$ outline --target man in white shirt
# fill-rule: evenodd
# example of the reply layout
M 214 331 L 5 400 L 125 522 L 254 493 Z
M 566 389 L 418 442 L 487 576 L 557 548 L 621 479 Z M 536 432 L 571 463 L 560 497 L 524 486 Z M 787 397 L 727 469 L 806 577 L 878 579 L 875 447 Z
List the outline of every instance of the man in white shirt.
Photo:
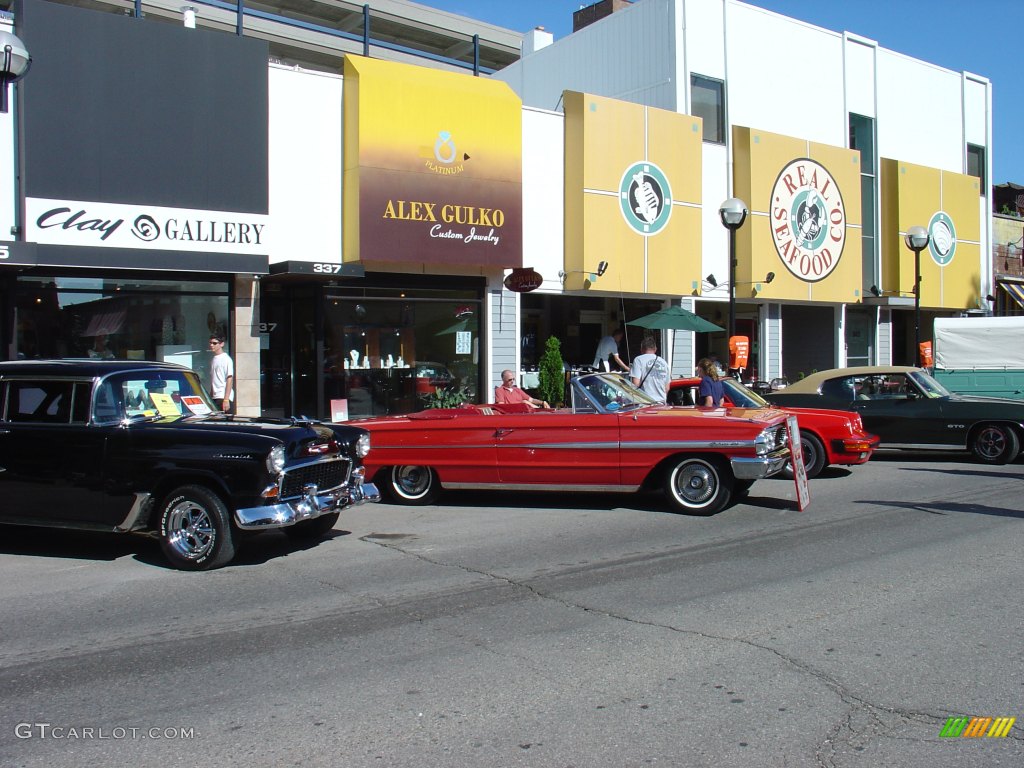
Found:
M 619 346 L 624 336 L 624 331 L 619 327 L 612 334 L 601 339 L 596 350 L 593 366 L 598 369 L 607 371 L 616 365 L 616 370 L 629 371 L 630 369 L 619 357 Z
M 211 364 L 211 393 L 215 404 L 225 412 L 231 412 L 233 400 L 233 383 L 234 379 L 233 362 L 230 356 L 224 350 L 225 338 L 218 334 L 212 334 L 209 340 L 209 344 L 213 357 Z
M 670 369 L 668 363 L 656 353 L 657 346 L 653 338 L 646 337 L 641 344 L 641 355 L 634 358 L 630 372 L 632 383 L 658 402 L 665 403 L 667 396 L 667 388 L 670 376 Z

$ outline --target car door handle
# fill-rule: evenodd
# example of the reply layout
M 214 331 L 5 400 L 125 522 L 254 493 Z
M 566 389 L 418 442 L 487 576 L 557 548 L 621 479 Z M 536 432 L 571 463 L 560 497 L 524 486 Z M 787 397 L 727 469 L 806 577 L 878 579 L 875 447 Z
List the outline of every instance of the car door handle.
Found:
M 5 434 L 10 434 L 10 430 L 8 429 L 0 429 L 0 435 Z
M 494 436 L 497 438 L 502 437 L 513 432 L 513 429 L 508 429 L 500 428 L 495 431 Z

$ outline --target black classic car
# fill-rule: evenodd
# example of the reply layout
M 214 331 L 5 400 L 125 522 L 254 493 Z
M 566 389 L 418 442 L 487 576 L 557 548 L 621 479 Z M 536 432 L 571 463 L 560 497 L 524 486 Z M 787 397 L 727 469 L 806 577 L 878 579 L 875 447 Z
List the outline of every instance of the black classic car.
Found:
M 332 528 L 344 507 L 380 499 L 375 485 L 364 482 L 362 459 L 371 447 L 368 433 L 361 428 L 302 420 L 255 419 L 225 415 L 215 408 L 193 371 L 177 365 L 141 361 L 59 360 L 0 362 L 0 523 L 124 532 L 149 532 L 156 536 L 167 559 L 177 568 L 192 570 L 212 569 L 230 562 L 242 533 L 279 528 L 295 538 L 319 538 Z
M 781 390 L 763 396 L 770 402 L 781 407 L 836 408 L 853 410 L 860 414 L 865 428 L 882 439 L 879 448 L 953 450 L 970 450 L 979 461 L 991 464 L 1011 463 L 1018 456 L 1024 435 L 1024 401 L 957 394 L 952 394 L 923 369 L 904 366 L 872 366 L 836 369 L 815 373 Z

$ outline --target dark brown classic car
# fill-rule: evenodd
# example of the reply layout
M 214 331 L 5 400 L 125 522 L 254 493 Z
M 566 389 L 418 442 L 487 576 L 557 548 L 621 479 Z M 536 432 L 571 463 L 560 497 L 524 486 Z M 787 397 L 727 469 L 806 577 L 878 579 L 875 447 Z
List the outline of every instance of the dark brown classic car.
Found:
M 193 571 L 214 568 L 232 561 L 241 534 L 277 528 L 296 538 L 320 537 L 331 529 L 345 507 L 379 499 L 376 487 L 363 481 L 362 458 L 369 452 L 369 435 L 361 428 L 302 420 L 255 419 L 225 415 L 213 406 L 194 371 L 177 365 L 140 361 L 63 360 L 0 362 L 0 523 L 155 534 L 167 559 L 176 567 Z

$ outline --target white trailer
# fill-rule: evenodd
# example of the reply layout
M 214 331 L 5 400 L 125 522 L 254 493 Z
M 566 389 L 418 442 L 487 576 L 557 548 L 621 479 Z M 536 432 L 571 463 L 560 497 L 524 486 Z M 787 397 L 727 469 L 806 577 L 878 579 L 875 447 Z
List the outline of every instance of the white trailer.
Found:
M 937 318 L 934 322 L 934 375 L 949 391 L 981 395 L 1024 399 L 1024 316 L 1004 317 Z

